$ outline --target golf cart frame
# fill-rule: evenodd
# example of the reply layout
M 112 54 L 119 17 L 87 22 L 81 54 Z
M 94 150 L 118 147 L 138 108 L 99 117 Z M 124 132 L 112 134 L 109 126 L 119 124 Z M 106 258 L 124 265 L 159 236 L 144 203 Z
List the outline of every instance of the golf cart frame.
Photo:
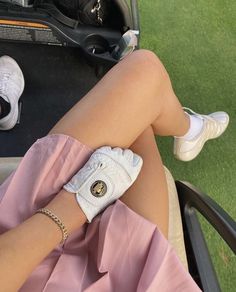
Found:
M 236 254 L 236 222 L 213 200 L 207 195 L 203 193 L 189 183 L 186 182 L 176 181 L 176 186 L 178 194 L 181 212 L 186 252 L 190 274 L 201 289 L 205 292 L 220 292 L 221 290 L 205 239 L 197 216 L 196 211 L 200 212 L 204 217 L 220 235 L 235 254 Z
M 113 0 L 114 4 L 111 10 L 116 13 L 119 24 L 109 27 L 107 25 L 101 26 L 93 26 L 86 24 L 81 24 L 79 20 L 72 19 L 62 13 L 52 0 L 35 0 L 35 5 L 33 0 L 0 0 L 0 17 L 2 22 L 2 26 L 12 24 L 12 22 L 28 22 L 26 26 L 30 27 L 30 23 L 38 23 L 42 26 L 39 29 L 47 31 L 51 37 L 42 39 L 34 36 L 32 40 L 27 39 L 23 40 L 26 43 L 38 43 L 51 45 L 75 47 L 82 49 L 88 61 L 96 67 L 112 66 L 119 62 L 121 57 L 115 53 L 116 49 L 127 45 L 122 38 L 125 32 L 130 31 L 137 36 L 137 40 L 133 48 L 138 47 L 140 29 L 139 22 L 138 6 L 136 0 Z M 18 42 L 22 40 L 18 39 L 9 38 L 9 40 Z M 34 34 L 33 29 L 29 32 Z

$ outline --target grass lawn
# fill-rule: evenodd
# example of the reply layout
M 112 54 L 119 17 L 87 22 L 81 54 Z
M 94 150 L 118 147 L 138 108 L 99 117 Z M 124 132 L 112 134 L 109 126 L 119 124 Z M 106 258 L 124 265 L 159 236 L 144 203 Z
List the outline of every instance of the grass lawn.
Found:
M 172 138 L 159 138 L 158 142 L 164 162 L 172 172 L 176 179 L 189 181 L 209 195 L 229 213 L 236 220 L 236 112 L 235 93 L 236 67 L 236 27 L 235 22 L 236 4 L 235 0 L 184 0 L 180 1 L 172 0 L 139 0 L 142 34 L 141 47 L 151 49 L 158 55 L 165 65 L 171 77 L 176 94 L 184 105 L 191 108 L 200 113 L 207 113 L 219 110 L 223 110 L 229 113 L 231 120 L 228 130 L 221 138 L 207 143 L 200 156 L 192 162 L 184 163 L 174 159 L 172 153 Z M 214 231 L 202 220 L 203 227 L 223 292 L 235 291 L 236 283 L 235 273 L 236 269 L 236 258 Z

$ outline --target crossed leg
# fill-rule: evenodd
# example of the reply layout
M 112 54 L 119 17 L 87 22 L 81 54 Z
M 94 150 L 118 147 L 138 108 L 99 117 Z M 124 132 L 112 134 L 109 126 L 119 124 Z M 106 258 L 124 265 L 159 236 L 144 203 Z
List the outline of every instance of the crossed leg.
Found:
M 173 91 L 168 74 L 159 59 L 151 52 L 144 50 L 139 50 L 132 54 L 109 71 L 97 85 L 63 117 L 50 132 L 50 134 L 63 134 L 71 136 L 94 149 L 108 144 L 113 147 L 130 148 L 135 152 L 141 155 L 144 160 L 144 165 L 140 175 L 135 183 L 126 193 L 123 197 L 123 201 L 132 209 L 157 225 L 166 237 L 168 233 L 168 195 L 163 165 L 155 141 L 154 135 L 173 135 L 180 136 L 185 134 L 189 128 L 189 119 L 185 114 L 178 100 Z
M 141 172 L 138 178 L 128 191 L 123 196 L 121 200 L 133 210 L 158 226 L 158 227 L 167 238 L 168 236 L 168 217 L 169 212 L 168 201 L 168 195 L 166 179 L 163 165 L 157 146 L 152 128 L 148 127 L 136 140 L 131 146 L 130 149 L 141 156 L 144 162 Z

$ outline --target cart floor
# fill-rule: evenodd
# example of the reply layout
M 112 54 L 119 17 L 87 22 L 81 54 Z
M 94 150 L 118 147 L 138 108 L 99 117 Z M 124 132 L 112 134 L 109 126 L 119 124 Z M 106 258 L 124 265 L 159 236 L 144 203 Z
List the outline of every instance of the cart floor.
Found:
M 21 99 L 22 103 L 22 109 L 20 123 L 13 129 L 9 131 L 0 131 L 0 157 L 20 156 L 24 155 L 28 148 L 39 138 L 45 135 L 62 116 L 69 109 L 85 94 L 95 85 L 98 80 L 95 74 L 94 68 L 88 65 L 82 53 L 76 48 L 67 48 L 51 46 L 1 42 L 0 45 L 0 55 L 8 55 L 14 58 L 21 67 L 25 77 L 26 87 Z

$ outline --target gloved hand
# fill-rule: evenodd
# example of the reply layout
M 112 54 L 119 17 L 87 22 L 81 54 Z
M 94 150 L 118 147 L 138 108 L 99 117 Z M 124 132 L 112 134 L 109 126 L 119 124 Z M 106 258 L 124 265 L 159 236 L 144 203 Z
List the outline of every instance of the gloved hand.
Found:
M 134 183 L 141 169 L 143 163 L 142 158 L 128 149 L 112 148 L 107 145 L 96 150 L 91 156 L 83 168 L 81 168 L 75 176 L 63 187 L 67 191 L 76 194 L 77 201 L 87 218 L 90 223 L 93 218 L 108 206 L 122 196 L 127 189 Z

